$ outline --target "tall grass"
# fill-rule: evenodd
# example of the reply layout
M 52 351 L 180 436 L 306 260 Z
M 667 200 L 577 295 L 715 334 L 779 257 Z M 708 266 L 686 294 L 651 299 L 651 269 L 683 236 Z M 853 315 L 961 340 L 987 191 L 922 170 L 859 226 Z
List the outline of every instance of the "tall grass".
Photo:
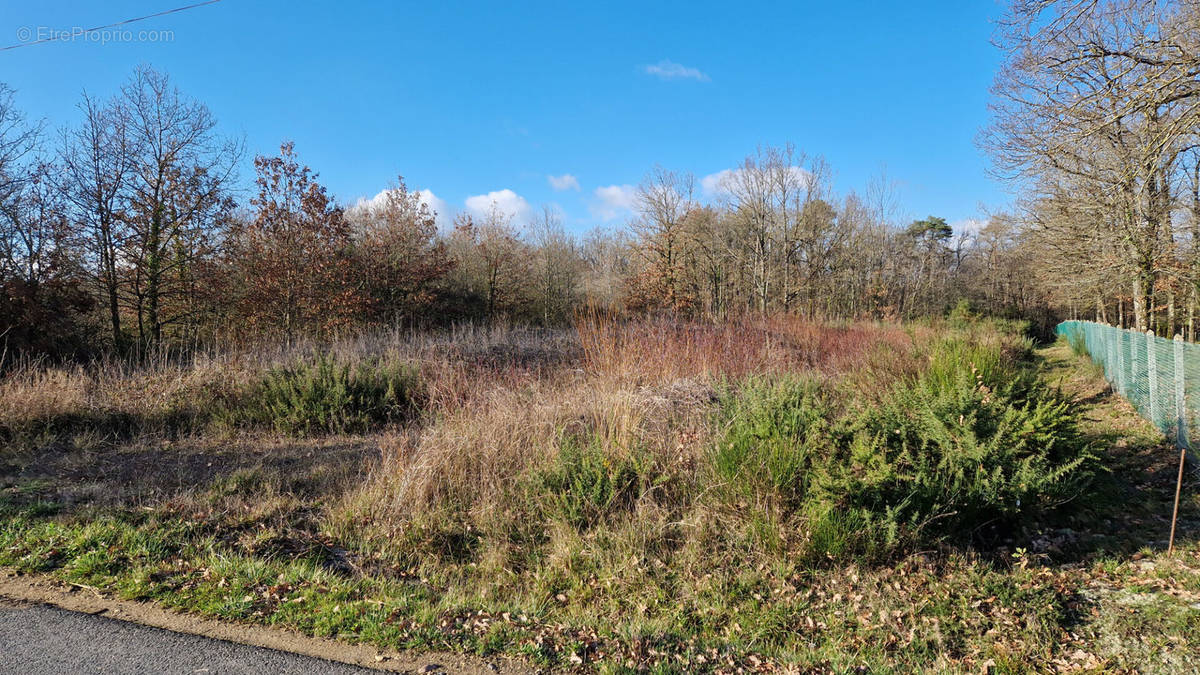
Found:
M 606 453 L 599 439 L 578 439 L 569 437 L 562 439 L 557 457 L 547 466 L 532 468 L 523 488 L 531 509 L 547 520 L 559 519 L 572 527 L 583 530 L 602 522 L 613 513 L 631 507 L 646 484 L 650 462 L 641 453 L 632 452 L 624 456 L 613 457 Z
M 696 468 L 711 433 L 709 421 L 718 380 L 734 381 L 754 372 L 807 372 L 827 378 L 856 366 L 873 350 L 886 351 L 891 359 L 905 360 L 913 345 L 910 334 L 894 326 L 857 325 L 826 328 L 796 319 L 750 319 L 725 325 L 665 321 L 630 323 L 593 318 L 582 319 L 577 326 L 580 357 L 523 379 L 490 377 L 475 382 L 472 399 L 438 409 L 437 421 L 389 449 L 387 464 L 363 501 L 371 512 L 387 511 L 386 520 L 404 520 L 433 509 L 472 514 L 476 519 L 505 508 L 506 487 L 524 479 L 531 467 L 555 463 L 562 449 L 559 439 L 568 436 L 615 461 L 637 447 L 662 465 L 686 473 Z
M 670 381 L 681 378 L 722 376 L 736 378 L 757 374 L 803 371 L 837 373 L 855 367 L 870 349 L 882 345 L 894 351 L 907 351 L 911 346 L 911 334 L 897 326 L 865 324 L 826 325 L 791 316 L 746 316 L 718 324 L 697 323 L 663 319 L 627 322 L 590 317 L 581 318 L 576 325 L 583 353 L 583 363 L 588 372 L 636 384 Z
M 335 341 L 261 345 L 225 350 L 195 350 L 182 354 L 162 350 L 128 358 L 107 357 L 72 366 L 49 366 L 36 362 L 22 362 L 9 368 L 0 379 L 0 433 L 6 438 L 40 438 L 43 445 L 64 434 L 86 432 L 116 438 L 222 432 L 230 423 L 258 419 L 257 426 L 302 434 L 305 428 L 279 399 L 295 397 L 296 392 L 285 393 L 286 381 L 336 396 L 335 374 L 312 371 L 313 380 L 303 385 L 298 366 L 325 361 L 355 370 L 365 363 L 395 384 L 419 375 L 421 404 L 432 413 L 457 409 L 495 387 L 515 388 L 532 380 L 553 378 L 579 361 L 578 341 L 573 331 L 463 325 L 436 331 L 385 330 L 349 335 Z M 326 422 L 312 426 L 361 432 L 381 419 L 373 412 L 371 425 L 349 419 L 338 420 L 324 412 Z M 374 377 L 350 372 L 345 381 L 366 382 Z M 263 410 L 271 405 L 281 415 L 278 426 Z M 359 406 L 352 397 L 344 402 L 353 409 Z M 397 419 L 394 409 L 386 418 Z M 419 373 L 400 373 L 415 368 Z
M 727 389 L 722 396 L 721 413 L 724 428 L 711 459 L 716 478 L 723 482 L 723 488 L 739 495 L 778 497 L 794 507 L 806 496 L 813 462 L 831 449 L 831 412 L 818 383 L 808 379 L 786 376 L 776 380 L 753 378 L 746 381 L 736 390 Z
M 982 613 L 1001 591 L 960 575 L 953 591 L 970 590 L 961 602 L 932 594 L 911 573 L 920 566 L 933 576 L 1003 539 L 1018 547 L 1085 496 L 1094 461 L 1080 435 L 1078 410 L 1034 373 L 1029 342 L 980 319 L 959 325 L 817 324 L 794 318 L 748 317 L 724 324 L 607 321 L 592 317 L 568 332 L 464 327 L 441 333 L 355 335 L 341 341 L 142 364 L 107 363 L 60 370 L 24 367 L 0 382 L 0 424 L 9 429 L 50 425 L 31 445 L 51 455 L 67 445 L 60 439 L 110 413 L 146 434 L 173 429 L 207 435 L 254 427 L 239 449 L 298 446 L 316 467 L 379 454 L 366 471 L 319 471 L 323 476 L 293 484 L 294 463 L 249 463 L 188 493 L 138 494 L 156 514 L 183 514 L 205 533 L 205 556 L 242 559 L 261 570 L 302 559 L 347 588 L 379 583 L 404 594 L 402 605 L 370 617 L 369 626 L 457 625 L 458 617 L 530 617 L 564 636 L 559 659 L 615 634 L 636 650 L 688 650 L 695 635 L 706 641 L 705 660 L 728 648 L 796 655 L 817 640 L 844 656 L 875 642 L 882 652 L 962 650 L 963 638 L 921 615 L 971 617 L 983 644 L 997 625 L 1022 634 L 1011 613 Z M 67 464 L 104 460 L 101 451 L 135 446 L 143 458 L 183 445 L 147 435 L 80 453 Z M 431 631 L 435 647 L 518 643 L 537 650 L 533 640 L 489 631 L 478 643 L 447 642 Z M 320 590 L 334 616 L 351 604 Z M 912 615 L 896 616 L 896 595 L 911 597 Z M 245 598 L 220 581 L 213 598 Z M 907 553 L 933 553 L 933 565 L 918 565 Z M 305 617 L 311 605 L 286 605 L 290 617 Z M 288 435 L 351 434 L 299 442 Z M 191 598 L 194 578 L 184 576 L 179 591 Z M 1032 595 L 1026 606 L 1061 611 Z M 269 591 L 277 574 L 253 581 Z M 152 423 L 165 414 L 188 424 Z M 187 457 L 198 466 L 224 457 Z M 102 551 L 124 555 L 105 537 Z M 351 444 L 362 453 L 326 452 Z M 938 604 L 962 604 L 949 615 Z M 205 447 L 230 445 L 220 436 Z
M 746 317 L 723 325 L 668 321 L 621 322 L 590 317 L 568 332 L 460 328 L 442 333 L 357 335 L 335 344 L 196 356 L 189 362 L 166 360 L 138 366 L 113 362 L 65 370 L 17 369 L 0 382 L 0 426 L 7 430 L 38 429 L 67 433 L 107 420 L 131 433 L 168 430 L 221 433 L 222 422 L 292 435 L 329 433 L 373 435 L 384 457 L 371 479 L 337 511 L 356 536 L 398 544 L 395 535 L 428 526 L 510 546 L 513 535 L 556 523 L 580 534 L 647 521 L 689 523 L 696 538 L 708 523 L 724 523 L 726 541 L 781 541 L 806 556 L 885 555 L 916 545 L 978 538 L 1071 499 L 1088 476 L 1087 450 L 1078 446 L 1073 408 L 1026 373 L 1030 344 L 976 321 L 957 331 L 957 339 L 935 339 L 935 329 L 866 324 L 820 325 L 790 317 Z M 775 536 L 791 528 L 797 537 Z
M 499 565 L 539 566 L 552 545 L 546 533 L 565 529 L 586 540 L 622 535 L 646 542 L 676 541 L 668 550 L 645 550 L 638 554 L 663 558 L 707 547 L 715 554 L 730 547 L 789 554 L 817 561 L 886 558 L 917 547 L 984 544 L 1048 514 L 1080 494 L 1090 477 L 1092 459 L 1076 430 L 1077 414 L 1071 403 L 1036 380 L 1028 365 L 1029 342 L 979 326 L 921 344 L 894 328 L 833 328 L 832 336 L 816 339 L 811 328 L 758 341 L 747 326 L 689 326 L 663 324 L 585 326 L 583 373 L 492 392 L 485 402 L 450 413 L 411 436 L 346 509 L 378 533 L 404 531 L 413 536 L 401 545 L 410 553 L 424 541 L 443 541 L 447 530 L 471 537 L 480 562 L 492 552 Z M 722 350 L 745 332 L 749 343 L 730 353 Z M 811 361 L 819 352 L 829 356 L 827 364 Z M 422 538 L 421 530 L 438 531 L 437 538 Z M 870 382 L 871 397 L 859 393 Z

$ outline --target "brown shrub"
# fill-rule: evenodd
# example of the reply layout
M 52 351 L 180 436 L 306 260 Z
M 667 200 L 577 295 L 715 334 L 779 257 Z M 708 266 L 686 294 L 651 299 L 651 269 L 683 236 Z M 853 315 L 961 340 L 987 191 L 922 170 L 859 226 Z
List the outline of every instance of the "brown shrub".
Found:
M 904 350 L 912 343 L 908 334 L 896 324 L 822 324 L 791 316 L 747 317 L 718 324 L 664 320 L 625 322 L 595 317 L 583 317 L 576 325 L 582 347 L 584 366 L 589 373 L 602 373 L 632 384 L 675 381 L 682 378 L 705 377 L 739 378 L 752 374 L 805 371 L 827 374 L 843 372 L 859 364 L 867 353 L 880 346 L 895 350 Z
M 581 442 L 602 453 L 607 464 L 617 467 L 633 453 L 641 453 L 667 481 L 691 485 L 702 453 L 709 447 L 717 383 L 756 374 L 806 371 L 822 378 L 854 372 L 866 382 L 865 364 L 890 377 L 912 367 L 913 337 L 894 325 L 858 324 L 827 326 L 785 317 L 751 318 L 720 325 L 669 321 L 623 322 L 589 319 L 577 323 L 579 361 L 567 357 L 535 367 L 511 360 L 474 363 L 445 356 L 422 369 L 443 393 L 437 410 L 424 428 L 392 437 L 385 447 L 384 460 L 360 493 L 346 504 L 346 512 L 388 539 L 413 525 L 437 523 L 476 532 L 502 520 L 517 522 L 534 519 L 514 497 L 514 490 L 534 472 L 557 463 L 565 441 Z M 680 511 L 687 504 L 655 504 L 653 498 L 638 507 Z

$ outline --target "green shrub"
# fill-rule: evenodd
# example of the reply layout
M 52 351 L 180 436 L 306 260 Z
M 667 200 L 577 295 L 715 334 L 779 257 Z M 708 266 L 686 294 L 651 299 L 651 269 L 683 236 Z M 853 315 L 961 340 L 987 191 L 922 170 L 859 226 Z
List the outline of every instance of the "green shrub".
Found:
M 817 482 L 820 494 L 813 497 L 834 504 L 841 513 L 859 513 L 863 536 L 874 538 L 858 547 L 867 550 L 881 543 L 886 547 L 954 539 L 966 540 L 988 528 L 993 530 L 1018 524 L 1025 517 L 1041 514 L 1077 496 L 1091 477 L 1091 456 L 1077 429 L 1078 415 L 1072 402 L 1055 390 L 1046 389 L 1020 369 L 993 358 L 981 359 L 982 369 L 964 355 L 990 356 L 952 344 L 938 347 L 933 367 L 919 378 L 896 387 L 882 403 L 863 412 L 858 419 L 854 445 L 837 461 L 829 463 Z
M 998 343 L 949 339 L 932 346 L 927 367 L 920 375 L 894 386 L 877 403 L 837 416 L 818 386 L 809 381 L 749 382 L 722 403 L 727 426 L 712 455 L 712 472 L 735 492 L 773 496 L 805 524 L 808 552 L 815 558 L 888 555 L 909 548 L 953 541 L 965 543 L 983 534 L 1014 527 L 1030 517 L 1039 516 L 1079 495 L 1090 479 L 1093 459 L 1077 428 L 1078 414 L 1072 402 L 1055 390 L 1045 388 Z
M 928 364 L 916 381 L 905 383 L 905 388 L 913 385 L 945 392 L 959 389 L 964 375 L 970 375 L 972 387 L 978 382 L 994 383 L 1001 380 L 1022 377 L 1021 373 L 1012 367 L 1011 359 L 1006 357 L 1003 349 L 994 344 L 986 345 L 976 341 L 958 338 L 948 338 L 940 341 L 932 347 L 928 356 Z
M 336 362 L 325 355 L 311 362 L 300 362 L 291 366 L 275 368 L 266 373 L 245 402 L 231 414 L 238 421 L 270 426 L 287 433 L 304 434 L 316 432 L 345 433 L 361 432 L 406 419 L 417 410 L 419 382 L 415 370 L 406 365 L 365 359 L 353 365 Z
M 598 440 L 566 437 L 561 440 L 557 458 L 549 467 L 536 469 L 526 483 L 525 497 L 530 508 L 526 511 L 540 512 L 553 519 L 561 519 L 577 529 L 584 530 L 598 524 L 617 511 L 629 508 L 647 483 L 649 474 L 649 460 L 634 456 L 623 456 L 606 453 Z
M 1066 341 L 1074 355 L 1079 356 L 1090 356 L 1087 346 L 1086 339 L 1082 332 L 1071 331 L 1065 334 L 1062 338 Z
M 968 299 L 963 298 L 959 300 L 955 306 L 949 312 L 947 318 L 948 323 L 954 328 L 965 328 L 978 321 L 979 317 Z
M 720 396 L 720 415 L 725 421 L 725 427 L 712 458 L 714 473 L 728 490 L 745 495 L 767 492 L 788 504 L 797 505 L 804 497 L 814 457 L 830 446 L 829 413 L 816 382 L 798 378 L 785 378 L 777 381 L 758 379 L 746 381 L 737 392 L 727 390 Z

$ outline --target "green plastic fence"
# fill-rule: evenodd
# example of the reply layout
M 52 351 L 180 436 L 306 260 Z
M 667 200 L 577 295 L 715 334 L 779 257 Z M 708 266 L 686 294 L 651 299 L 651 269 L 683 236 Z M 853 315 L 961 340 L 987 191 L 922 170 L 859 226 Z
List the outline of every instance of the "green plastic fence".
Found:
M 1056 327 L 1057 334 L 1066 338 L 1076 348 L 1083 347 L 1094 362 L 1102 366 L 1107 380 L 1117 392 L 1135 406 L 1142 416 L 1149 420 L 1180 447 L 1190 448 L 1190 438 L 1200 438 L 1200 408 L 1200 344 L 1186 343 L 1180 337 L 1173 340 L 1093 322 L 1067 320 Z

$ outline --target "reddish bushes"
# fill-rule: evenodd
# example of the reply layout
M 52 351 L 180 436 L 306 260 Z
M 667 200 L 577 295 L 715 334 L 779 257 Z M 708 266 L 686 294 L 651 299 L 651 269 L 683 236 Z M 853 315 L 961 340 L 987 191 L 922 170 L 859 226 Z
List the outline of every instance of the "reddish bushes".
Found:
M 802 370 L 815 370 L 827 374 L 843 372 L 862 362 L 874 350 L 881 347 L 905 352 L 911 345 L 910 335 L 896 325 L 858 323 L 837 325 L 822 324 L 791 316 L 747 317 L 718 324 L 665 320 L 626 322 L 592 316 L 576 322 L 584 356 L 584 367 L 591 373 L 614 375 L 624 380 L 640 383 L 699 376 L 741 377 L 749 374 Z

